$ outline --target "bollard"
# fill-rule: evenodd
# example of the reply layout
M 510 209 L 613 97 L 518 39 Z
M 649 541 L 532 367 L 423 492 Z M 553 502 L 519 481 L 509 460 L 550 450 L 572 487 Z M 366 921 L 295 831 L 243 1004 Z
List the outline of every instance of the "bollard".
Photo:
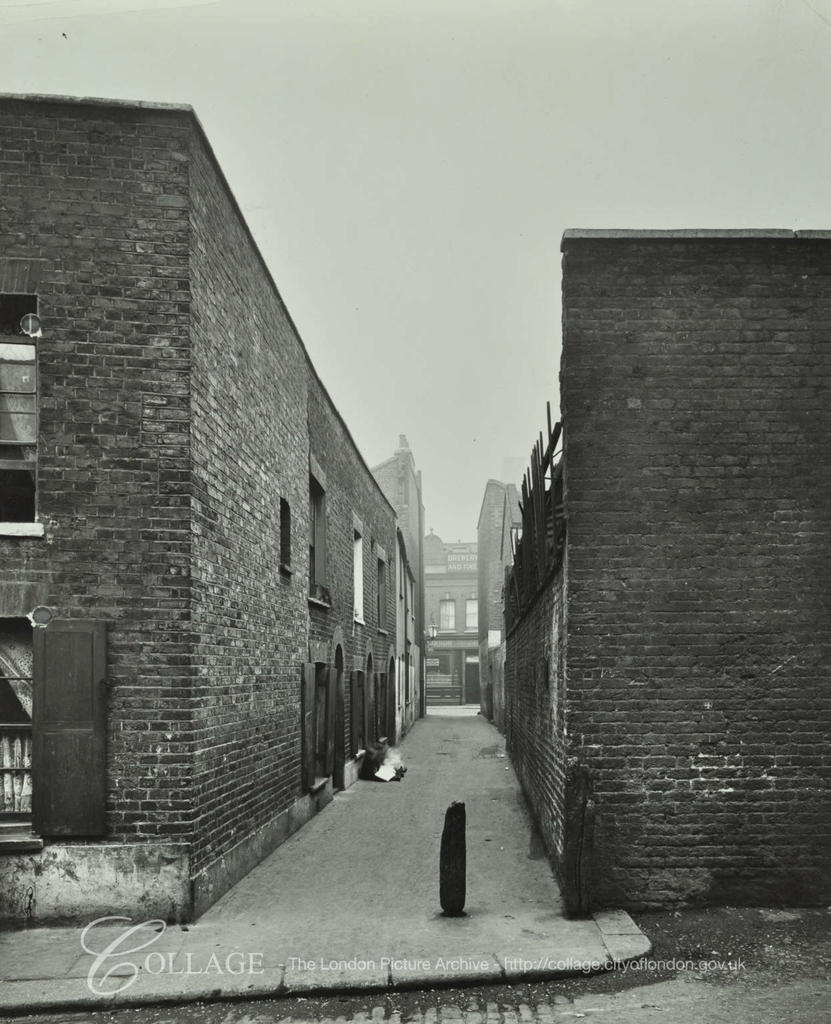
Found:
M 463 912 L 466 895 L 466 850 L 465 829 L 466 821 L 465 806 L 463 802 L 454 801 L 446 811 L 444 827 L 441 840 L 440 863 L 440 905 L 445 916 L 460 916 Z

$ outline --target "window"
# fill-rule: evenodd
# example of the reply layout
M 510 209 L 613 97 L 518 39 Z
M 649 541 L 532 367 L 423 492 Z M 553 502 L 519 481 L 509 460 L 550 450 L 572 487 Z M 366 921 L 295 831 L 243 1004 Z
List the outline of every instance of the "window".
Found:
M 439 611 L 440 613 L 440 621 L 439 628 L 443 631 L 451 631 L 455 630 L 455 600 L 447 598 L 440 601 Z
M 290 507 L 288 501 L 282 498 L 280 500 L 280 567 L 286 569 L 290 567 L 291 563 L 291 520 Z
M 22 335 L 19 324 L 24 314 L 36 311 L 37 298 L 29 295 L 1 295 L 0 300 L 0 522 L 33 522 L 35 518 L 35 495 L 38 422 L 37 413 L 37 393 L 36 348 L 33 340 Z
M 386 583 L 386 565 L 383 559 L 379 558 L 377 562 L 377 625 L 379 630 L 386 630 L 386 604 L 387 600 Z
M 32 628 L 26 619 L 0 619 L 0 821 L 31 815 L 32 807 Z
M 326 516 L 325 489 L 316 477 L 310 474 L 309 483 L 309 593 L 311 597 L 328 603 L 328 593 L 326 589 Z
M 466 607 L 465 605 L 466 615 L 465 626 L 467 630 L 473 630 L 478 629 L 478 600 L 474 598 L 466 599 Z
M 356 621 L 363 623 L 364 617 L 363 559 L 363 538 L 357 527 L 354 531 L 353 548 L 353 577 L 354 599 L 354 617 Z
M 40 836 L 87 837 L 103 835 L 106 829 L 106 781 L 105 748 L 106 720 L 106 623 L 87 619 L 52 619 L 47 626 L 33 630 L 27 618 L 0 618 L 0 848 L 6 843 L 33 842 L 32 830 Z

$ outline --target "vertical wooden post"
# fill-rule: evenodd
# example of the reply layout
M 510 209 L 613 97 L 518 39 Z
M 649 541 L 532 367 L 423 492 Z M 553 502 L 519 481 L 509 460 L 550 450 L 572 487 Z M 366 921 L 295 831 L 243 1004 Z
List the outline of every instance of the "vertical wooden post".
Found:
M 440 903 L 445 916 L 460 916 L 463 912 L 466 895 L 466 841 L 465 837 L 466 815 L 464 802 L 454 801 L 446 811 L 444 827 L 441 840 L 440 863 Z

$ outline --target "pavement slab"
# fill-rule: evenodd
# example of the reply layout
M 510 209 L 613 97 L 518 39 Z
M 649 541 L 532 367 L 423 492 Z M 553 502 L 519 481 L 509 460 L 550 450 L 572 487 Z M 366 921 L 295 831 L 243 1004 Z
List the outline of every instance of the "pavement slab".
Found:
M 601 969 L 611 961 L 644 955 L 651 945 L 625 912 L 615 911 L 584 920 L 566 920 L 556 881 L 535 832 L 501 735 L 480 715 L 433 713 L 415 724 L 400 750 L 408 770 L 402 782 L 359 782 L 342 793 L 229 891 L 194 924 L 183 926 L 148 923 L 121 941 L 128 922 L 104 922 L 87 932 L 88 953 L 80 946 L 81 927 L 20 930 L 0 935 L 0 1013 L 79 1007 L 97 1008 L 207 999 L 459 984 L 559 976 Z M 446 808 L 456 799 L 466 806 L 467 897 L 464 916 L 444 917 L 439 906 L 439 850 Z

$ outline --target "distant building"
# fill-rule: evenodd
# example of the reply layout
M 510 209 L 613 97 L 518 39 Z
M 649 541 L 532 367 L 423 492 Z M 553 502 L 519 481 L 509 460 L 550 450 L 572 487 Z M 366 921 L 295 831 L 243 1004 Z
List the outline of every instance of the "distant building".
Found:
M 479 704 L 481 699 L 479 669 L 477 544 L 471 543 L 445 544 L 437 534 L 431 532 L 424 540 L 425 572 L 425 593 L 428 640 L 426 670 L 427 703 Z
M 395 587 L 397 613 L 395 641 L 396 663 L 395 727 L 389 739 L 395 741 L 405 734 L 417 718 L 423 716 L 425 703 L 423 646 L 425 633 L 424 555 L 423 551 L 424 513 L 421 472 L 417 470 L 406 436 L 402 434 L 395 454 L 371 470 L 385 495 L 395 509 L 398 521 L 397 539 L 398 551 L 395 580 L 389 583 Z
M 521 516 L 516 486 L 491 479 L 486 486 L 477 527 L 478 561 L 478 637 L 482 713 L 504 732 L 504 672 L 505 650 L 504 601 L 505 570 L 513 564 L 513 553 L 517 539 L 521 531 Z

